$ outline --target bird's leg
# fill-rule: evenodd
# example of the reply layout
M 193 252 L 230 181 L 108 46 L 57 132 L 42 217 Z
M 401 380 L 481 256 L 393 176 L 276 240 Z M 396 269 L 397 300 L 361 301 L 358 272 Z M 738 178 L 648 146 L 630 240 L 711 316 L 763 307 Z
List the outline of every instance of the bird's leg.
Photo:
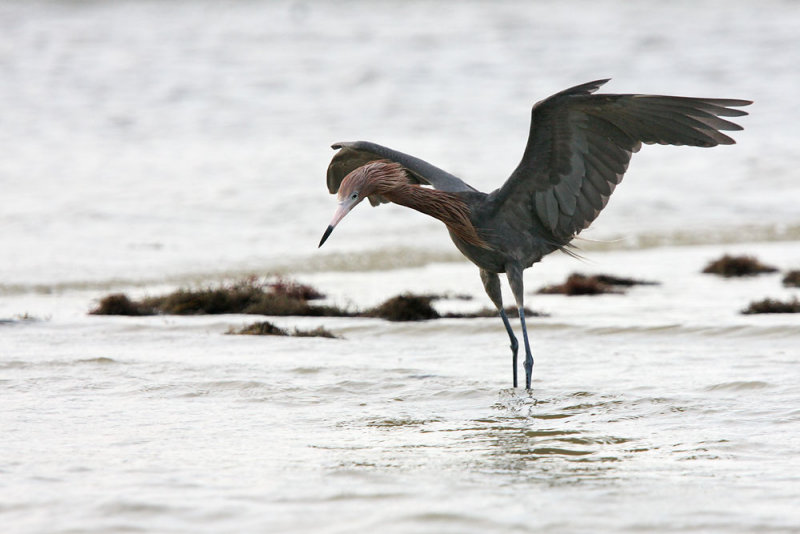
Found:
M 530 347 L 527 331 L 524 312 L 524 289 L 522 271 L 520 267 L 514 264 L 510 264 L 506 266 L 506 274 L 519 311 L 519 315 L 523 333 L 523 338 L 526 355 L 524 365 L 526 376 L 526 389 L 530 389 L 531 387 L 533 365 L 534 363 Z
M 530 347 L 526 325 L 523 305 L 519 309 L 519 314 L 522 327 L 524 344 L 526 355 L 524 365 L 526 376 L 526 389 L 531 389 L 532 373 L 534 363 Z
M 514 334 L 508 318 L 502 306 L 499 311 L 501 319 L 502 319 L 510 340 L 510 346 L 512 353 L 512 361 L 513 383 L 514 388 L 518 387 L 517 367 L 518 341 Z
M 513 387 L 518 387 L 517 370 L 518 339 L 515 336 L 506 313 L 505 313 L 502 300 L 502 294 L 498 275 L 481 269 L 480 273 L 486 292 L 496 307 L 503 322 L 510 340 L 510 346 L 512 353 Z

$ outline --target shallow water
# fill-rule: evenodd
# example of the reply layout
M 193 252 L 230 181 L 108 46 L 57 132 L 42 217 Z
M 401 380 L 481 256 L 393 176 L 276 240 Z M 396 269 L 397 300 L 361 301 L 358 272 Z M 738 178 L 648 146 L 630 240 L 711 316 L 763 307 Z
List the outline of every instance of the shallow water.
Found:
M 800 298 L 800 290 L 782 287 L 779 273 L 732 281 L 700 274 L 703 265 L 725 253 L 752 254 L 783 271 L 800 268 L 800 195 L 796 96 L 800 5 L 792 2 L 671 2 L 656 6 L 622 2 L 503 2 L 421 3 L 145 2 L 21 2 L 0 4 L 0 148 L 0 520 L 3 532 L 511 532 L 797 532 L 800 528 L 800 385 L 800 324 L 796 315 L 741 315 L 752 300 Z M 474 311 L 489 304 L 474 267 L 460 259 L 439 223 L 398 207 L 358 208 L 319 251 L 315 248 L 335 206 L 323 183 L 332 141 L 366 138 L 419 155 L 489 191 L 518 163 L 533 101 L 575 83 L 614 75 L 607 89 L 755 99 L 735 146 L 710 150 L 644 147 L 602 216 L 581 241 L 585 261 L 554 254 L 526 273 L 528 306 L 547 315 L 529 319 L 536 366 L 532 392 L 512 389 L 508 341 L 498 318 L 397 323 L 361 318 L 269 318 L 284 328 L 325 326 L 343 339 L 231 336 L 224 333 L 263 317 L 103 317 L 86 315 L 99 298 L 114 290 L 140 296 L 252 274 L 288 273 L 323 290 L 333 303 L 365 309 L 401 292 L 467 294 L 473 299 L 436 301 L 439 311 Z M 616 295 L 571 298 L 533 293 L 575 271 L 602 272 L 661 282 Z
M 530 320 L 536 362 L 533 392 L 512 389 L 506 336 L 498 319 L 442 320 L 408 324 L 369 319 L 274 318 L 279 325 L 305 328 L 323 324 L 345 339 L 225 336 L 227 330 L 257 319 L 247 316 L 126 318 L 86 316 L 87 292 L 29 296 L 26 305 L 37 313 L 54 312 L 48 320 L 18 320 L 0 325 L 3 449 L 3 522 L 20 532 L 113 532 L 136 531 L 205 532 L 356 532 L 379 529 L 391 532 L 686 531 L 793 532 L 797 527 L 800 390 L 797 383 L 800 329 L 793 315 L 739 316 L 751 295 L 798 295 L 798 291 L 779 290 L 779 274 L 744 280 L 722 280 L 684 268 L 724 250 L 714 246 L 594 254 L 595 264 L 605 268 L 638 262 L 636 273 L 663 284 L 631 289 L 628 294 L 596 297 L 531 296 L 531 306 L 550 315 Z M 313 282 L 333 295 L 390 276 L 417 290 L 416 279 L 479 297 L 482 290 L 473 267 L 466 264 L 437 264 L 399 273 L 321 274 Z M 741 246 L 767 261 L 800 263 L 800 242 Z M 574 259 L 559 256 L 541 266 L 543 280 L 572 267 Z M 442 309 L 479 306 L 478 301 L 441 302 Z

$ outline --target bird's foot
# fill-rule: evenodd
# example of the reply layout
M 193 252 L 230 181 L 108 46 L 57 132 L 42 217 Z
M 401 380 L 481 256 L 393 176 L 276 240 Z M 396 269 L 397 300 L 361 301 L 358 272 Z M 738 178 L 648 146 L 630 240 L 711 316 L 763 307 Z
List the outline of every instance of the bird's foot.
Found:
M 526 376 L 526 389 L 530 390 L 531 388 L 533 364 L 532 354 L 528 353 L 525 360 L 524 365 Z

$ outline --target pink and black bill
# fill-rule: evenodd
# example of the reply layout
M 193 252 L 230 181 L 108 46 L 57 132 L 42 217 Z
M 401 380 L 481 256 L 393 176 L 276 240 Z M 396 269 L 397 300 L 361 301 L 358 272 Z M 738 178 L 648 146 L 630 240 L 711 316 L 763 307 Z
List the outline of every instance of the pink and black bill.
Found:
M 318 248 L 321 247 L 330 235 L 334 229 L 334 225 L 329 225 L 326 230 L 321 239 L 319 243 Z

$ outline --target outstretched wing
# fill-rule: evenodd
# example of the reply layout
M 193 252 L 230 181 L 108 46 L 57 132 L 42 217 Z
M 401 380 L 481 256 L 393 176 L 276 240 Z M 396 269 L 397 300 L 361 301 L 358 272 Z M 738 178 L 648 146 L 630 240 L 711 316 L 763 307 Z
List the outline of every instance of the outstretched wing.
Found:
M 339 149 L 330 162 L 327 172 L 327 183 L 330 193 L 336 194 L 344 177 L 357 168 L 374 160 L 388 160 L 401 164 L 405 169 L 410 183 L 430 185 L 439 190 L 451 192 L 466 191 L 476 191 L 472 187 L 453 175 L 420 159 L 371 142 L 361 141 L 354 142 L 343 142 L 332 145 L 333 149 Z M 373 195 L 368 198 L 373 206 L 387 202 L 381 195 Z
M 504 185 L 489 197 L 494 209 L 500 209 L 509 203 L 517 203 L 533 210 L 534 214 L 555 237 L 566 242 L 588 226 L 605 206 L 616 185 L 620 183 L 633 153 L 638 151 L 643 143 L 711 147 L 720 144 L 733 144 L 734 140 L 720 132 L 726 130 L 741 130 L 741 126 L 720 117 L 744 116 L 746 112 L 732 108 L 749 105 L 751 101 L 741 100 L 626 94 L 591 94 L 609 80 L 598 80 L 562 91 L 534 105 L 528 142 L 521 162 Z

